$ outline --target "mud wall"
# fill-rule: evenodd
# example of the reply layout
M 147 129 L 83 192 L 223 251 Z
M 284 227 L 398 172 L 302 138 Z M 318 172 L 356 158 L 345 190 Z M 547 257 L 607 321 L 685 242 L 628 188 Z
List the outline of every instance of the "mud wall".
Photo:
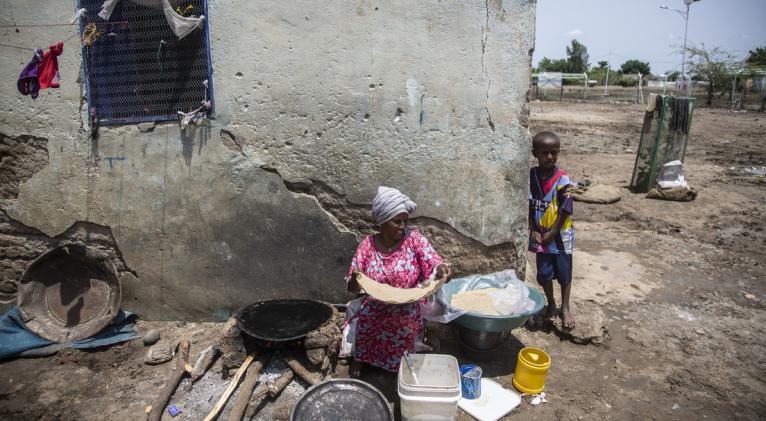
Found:
M 2 205 L 0 264 L 3 297 L 13 296 L 13 283 L 29 260 L 61 241 L 81 242 L 108 250 L 120 272 L 124 293 L 123 306 L 147 318 L 221 319 L 250 301 L 279 297 L 312 297 L 337 302 L 346 300 L 342 279 L 360 237 L 375 230 L 369 218 L 369 204 L 379 184 L 399 187 L 419 204 L 413 223 L 427 235 L 461 274 L 512 267 L 522 271 L 526 223 L 528 132 L 527 92 L 534 35 L 534 1 L 439 2 L 397 1 L 282 2 L 209 0 L 209 21 L 213 61 L 216 115 L 207 126 L 183 135 L 176 123 L 159 123 L 154 127 L 120 126 L 100 127 L 98 140 L 91 140 L 79 73 L 81 54 L 76 39 L 67 43 L 60 60 L 62 88 L 42 91 L 37 101 L 18 94 L 13 77 L 0 80 L 2 159 L 0 166 Z M 47 0 L 33 9 L 21 0 L 8 0 L 2 25 L 67 21 L 73 12 L 70 3 Z M 3 28 L 2 43 L 41 47 L 74 34 L 75 27 Z M 15 75 L 31 57 L 30 50 L 8 49 L 0 61 L 4 75 Z

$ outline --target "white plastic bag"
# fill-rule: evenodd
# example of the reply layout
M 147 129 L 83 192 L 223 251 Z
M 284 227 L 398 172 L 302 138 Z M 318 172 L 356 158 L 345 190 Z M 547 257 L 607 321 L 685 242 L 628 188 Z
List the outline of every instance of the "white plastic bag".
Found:
M 440 323 L 447 323 L 469 312 L 452 306 L 444 291 L 446 287 L 451 290 L 458 284 L 457 290 L 453 291 L 453 295 L 461 292 L 489 288 L 505 288 L 513 284 L 513 291 L 519 290 L 519 300 L 525 299 L 531 303 L 526 307 L 528 311 L 534 308 L 534 301 L 530 299 L 528 287 L 517 277 L 514 270 L 510 269 L 498 272 L 453 279 L 450 283 L 442 287 L 437 293 L 430 297 L 426 303 L 421 305 L 421 312 L 424 319 Z M 498 305 L 506 308 L 510 306 L 524 308 L 520 305 L 512 303 L 506 304 L 510 296 L 517 293 L 508 291 L 498 295 Z M 508 314 L 521 313 L 526 311 L 509 312 Z
M 529 298 L 529 287 L 517 279 L 511 279 L 504 289 L 489 294 L 494 308 L 501 314 L 508 315 L 525 313 L 532 310 L 535 305 L 534 301 Z
M 683 171 L 683 163 L 677 159 L 664 164 L 660 172 L 657 183 L 661 189 L 678 188 L 684 188 L 688 185 L 684 178 Z
M 339 355 L 341 357 L 347 357 L 353 355 L 354 352 L 355 336 L 357 321 L 358 320 L 357 315 L 361 307 L 366 296 L 362 296 L 347 303 L 346 310 L 346 318 L 343 325 L 342 338 Z

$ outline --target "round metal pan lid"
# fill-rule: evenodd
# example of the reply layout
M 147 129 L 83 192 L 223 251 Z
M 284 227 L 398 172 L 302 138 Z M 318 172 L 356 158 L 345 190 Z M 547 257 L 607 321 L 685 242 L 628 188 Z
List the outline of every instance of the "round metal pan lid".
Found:
M 393 421 L 393 414 L 387 401 L 380 391 L 368 383 L 353 379 L 337 379 L 320 383 L 308 389 L 292 409 L 290 421 L 354 421 L 358 420 L 371 421 Z
M 61 343 L 90 337 L 109 325 L 119 310 L 121 299 L 121 289 L 114 265 L 105 253 L 80 245 L 68 245 L 54 248 L 41 255 L 30 264 L 21 278 L 17 303 L 21 316 L 29 330 L 48 340 Z
M 239 328 L 247 334 L 257 339 L 273 342 L 288 341 L 296 340 L 304 337 L 310 332 L 320 327 L 333 316 L 333 308 L 327 304 L 318 301 L 293 299 L 281 299 L 257 302 L 242 309 L 237 315 L 237 321 Z

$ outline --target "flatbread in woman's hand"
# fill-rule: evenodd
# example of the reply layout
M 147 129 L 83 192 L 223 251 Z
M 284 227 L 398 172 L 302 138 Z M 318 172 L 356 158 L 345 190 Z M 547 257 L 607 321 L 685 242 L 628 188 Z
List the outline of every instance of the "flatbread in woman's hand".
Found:
M 435 279 L 436 270 L 434 270 L 430 278 L 425 281 L 419 286 L 412 288 L 397 288 L 384 283 L 380 283 L 366 276 L 362 272 L 354 271 L 352 276 L 366 293 L 372 297 L 380 301 L 391 304 L 404 304 L 414 302 L 433 294 L 446 282 L 447 278 Z

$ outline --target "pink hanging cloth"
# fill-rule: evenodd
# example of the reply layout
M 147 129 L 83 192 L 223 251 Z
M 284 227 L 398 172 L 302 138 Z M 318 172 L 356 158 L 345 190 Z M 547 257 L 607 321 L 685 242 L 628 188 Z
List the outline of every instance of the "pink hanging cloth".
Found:
M 57 57 L 63 53 L 63 42 L 59 42 L 55 45 L 50 45 L 49 50 L 44 53 L 42 60 L 39 65 L 39 81 L 40 89 L 53 88 L 59 88 L 59 70 Z

